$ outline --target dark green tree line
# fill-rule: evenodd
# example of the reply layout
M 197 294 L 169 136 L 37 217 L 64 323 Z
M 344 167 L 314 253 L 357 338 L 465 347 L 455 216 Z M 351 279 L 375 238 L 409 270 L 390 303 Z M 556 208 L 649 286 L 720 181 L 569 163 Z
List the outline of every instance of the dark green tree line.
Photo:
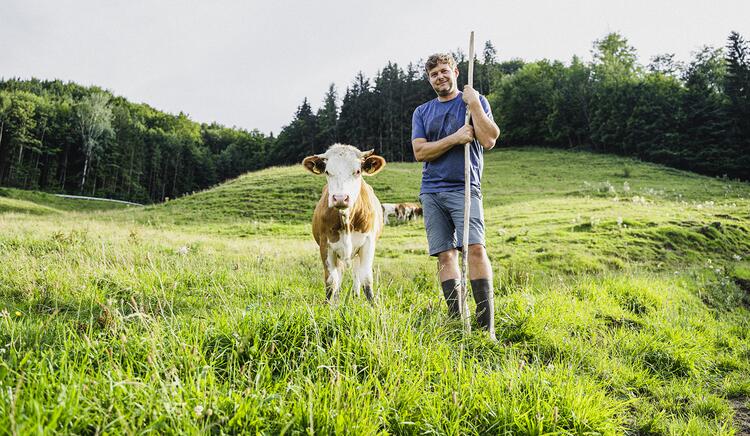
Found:
M 748 159 L 750 148 L 750 78 L 748 46 L 739 34 L 731 33 L 726 50 L 703 47 L 686 65 L 676 61 L 673 54 L 658 55 L 646 66 L 638 64 L 636 51 L 621 34 L 612 33 L 594 42 L 591 63 L 574 56 L 569 63 L 545 60 L 527 63 L 517 59 L 502 62 L 497 60 L 497 51 L 491 42 L 486 42 L 480 58 L 474 58 L 474 88 L 489 97 L 495 118 L 501 128 L 501 146 L 522 146 L 531 145 L 583 149 L 627 155 L 708 174 L 750 178 Z M 414 160 L 410 144 L 411 116 L 416 106 L 435 97 L 421 67 L 410 64 L 405 70 L 390 62 L 371 79 L 359 72 L 344 93 L 340 109 L 336 105 L 336 89 L 331 85 L 320 109 L 315 114 L 306 98 L 291 123 L 283 129 L 270 154 L 270 164 L 292 164 L 313 151 L 318 153 L 334 142 L 350 143 L 362 148 L 374 148 L 388 160 L 405 161 Z M 459 67 L 459 89 L 467 82 L 468 57 L 460 50 L 453 53 Z
M 390 161 L 413 161 L 411 142 L 411 117 L 416 106 L 435 97 L 419 61 L 404 68 L 390 61 L 372 79 L 359 72 L 341 95 L 332 83 L 315 110 L 306 97 L 276 137 L 235 128 L 193 122 L 184 114 L 167 114 L 144 104 L 135 104 L 102 89 L 57 81 L 0 79 L 0 185 L 59 192 L 102 196 L 144 202 L 160 201 L 205 188 L 248 171 L 273 165 L 298 163 L 305 155 L 320 153 L 335 142 L 349 143 L 364 149 L 373 148 Z M 700 48 L 686 64 L 675 61 L 673 54 L 656 55 L 646 67 L 638 63 L 636 51 L 621 34 L 612 33 L 594 42 L 590 63 L 575 57 L 569 62 L 543 60 L 528 63 L 518 59 L 499 61 L 496 47 L 489 41 L 474 62 L 474 86 L 489 99 L 501 131 L 499 146 L 542 146 L 584 149 L 626 155 L 707 174 L 750 179 L 750 48 L 740 34 L 732 32 L 725 48 Z M 468 58 L 457 50 L 460 89 L 467 82 Z
M 258 132 L 225 127 L 217 124 L 199 124 L 190 120 L 185 114 L 171 115 L 144 104 L 135 104 L 96 87 L 87 88 L 59 81 L 22 80 L 10 79 L 0 81 L 0 185 L 54 192 L 103 196 L 140 202 L 156 202 L 205 188 L 248 171 L 260 169 L 268 164 L 267 154 L 275 140 Z
M 749 110 L 750 66 L 747 43 L 736 33 L 731 33 L 726 50 L 705 47 L 695 53 L 692 60 L 685 65 L 675 62 L 672 54 L 658 55 L 647 68 L 637 64 L 636 52 L 621 35 L 615 33 L 595 42 L 592 62 L 586 65 L 575 57 L 568 65 L 544 60 L 525 64 L 516 73 L 495 75 L 496 87 L 490 96 L 496 119 L 501 129 L 501 144 L 514 146 L 537 145 L 570 148 L 584 148 L 602 152 L 626 155 L 711 175 L 724 175 L 750 180 L 750 114 Z

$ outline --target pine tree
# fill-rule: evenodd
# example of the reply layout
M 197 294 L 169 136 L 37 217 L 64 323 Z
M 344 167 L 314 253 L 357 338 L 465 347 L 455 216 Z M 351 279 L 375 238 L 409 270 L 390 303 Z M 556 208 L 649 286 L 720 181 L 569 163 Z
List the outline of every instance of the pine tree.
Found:
M 684 120 L 681 129 L 681 147 L 678 152 L 676 162 L 668 162 L 672 164 L 677 163 L 688 169 L 714 175 L 720 175 L 727 172 L 724 167 L 728 164 L 732 153 L 727 149 L 731 147 L 729 132 L 731 123 L 727 115 L 726 97 L 723 93 L 726 68 L 721 50 L 705 47 L 698 51 L 686 69 L 684 80 L 686 89 L 682 105 Z
M 741 177 L 750 180 L 750 47 L 738 32 L 732 32 L 729 37 L 725 61 L 726 63 L 725 92 L 729 100 L 729 116 L 732 127 L 731 134 L 736 145 L 735 155 L 739 160 L 738 164 L 743 169 Z
M 298 107 L 292 122 L 283 128 L 275 142 L 274 148 L 271 154 L 270 164 L 291 164 L 300 162 L 307 155 L 315 154 L 319 151 L 316 145 L 316 138 L 318 134 L 317 120 L 307 99 L 305 97 L 302 104 Z
M 497 51 L 491 41 L 489 40 L 485 42 L 483 53 L 483 61 L 481 65 L 481 75 L 479 75 L 481 87 L 478 89 L 481 94 L 488 95 L 492 90 L 492 77 L 494 77 L 497 64 L 496 55 L 497 57 Z
M 335 143 L 339 142 L 338 137 L 338 111 L 337 92 L 334 84 L 331 83 L 324 98 L 323 105 L 317 112 L 316 116 L 318 124 L 318 136 L 316 141 L 318 146 L 318 152 L 321 152 L 329 146 Z

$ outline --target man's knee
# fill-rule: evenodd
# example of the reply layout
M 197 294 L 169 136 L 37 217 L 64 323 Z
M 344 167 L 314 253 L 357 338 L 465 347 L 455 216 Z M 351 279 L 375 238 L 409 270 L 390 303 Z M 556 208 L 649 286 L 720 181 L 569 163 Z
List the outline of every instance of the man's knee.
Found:
M 457 256 L 458 252 L 454 249 L 450 249 L 452 250 L 448 250 L 438 253 L 438 260 L 441 266 L 451 265 L 457 262 Z
M 470 244 L 469 247 L 469 261 L 484 261 L 487 257 L 486 251 L 485 247 L 481 244 Z

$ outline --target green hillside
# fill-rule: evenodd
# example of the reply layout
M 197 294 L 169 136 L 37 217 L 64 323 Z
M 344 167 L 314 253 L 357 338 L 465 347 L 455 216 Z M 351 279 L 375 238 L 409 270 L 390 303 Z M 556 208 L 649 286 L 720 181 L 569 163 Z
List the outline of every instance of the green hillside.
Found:
M 125 209 L 133 206 L 127 204 L 114 202 L 95 200 L 72 198 L 65 198 L 42 192 L 23 190 L 11 188 L 0 188 L 0 212 L 11 212 L 37 214 L 41 214 L 56 213 L 65 211 L 76 212 L 87 212 Z
M 750 251 L 750 184 L 701 176 L 665 167 L 612 156 L 544 149 L 496 150 L 486 154 L 483 181 L 483 191 L 490 256 L 499 259 L 512 259 L 524 263 L 531 261 L 556 270 L 571 271 L 592 271 L 646 264 L 658 265 L 666 261 L 682 263 L 710 256 L 730 259 L 736 254 Z M 325 180 L 323 176 L 314 176 L 299 166 L 277 167 L 247 174 L 215 188 L 161 204 L 119 213 L 112 217 L 156 225 L 197 227 L 198 231 L 242 236 L 253 235 L 301 236 L 309 234 L 308 224 Z M 418 200 L 421 169 L 420 163 L 389 163 L 380 174 L 366 179 L 372 185 L 382 202 L 412 202 Z M 426 245 L 420 224 L 395 227 L 384 235 L 385 239 L 403 240 L 403 254 L 423 255 Z
M 325 179 L 309 175 L 300 165 L 253 172 L 215 188 L 150 207 L 73 213 L 41 200 L 0 199 L 25 203 L 0 211 L 0 426 L 21 434 L 41 432 L 75 433 L 454 434 L 740 434 L 750 429 L 750 184 L 711 178 L 612 156 L 536 149 L 494 150 L 486 154 L 483 188 L 489 253 L 493 261 L 498 344 L 478 332 L 463 336 L 460 324 L 449 320 L 421 221 L 388 226 L 377 248 L 375 270 L 376 308 L 350 295 L 347 273 L 340 306 L 325 304 L 321 265 L 308 222 Z M 419 188 L 420 165 L 391 163 L 370 181 L 383 202 L 414 201 Z M 50 214 L 16 210 L 23 207 L 51 210 Z

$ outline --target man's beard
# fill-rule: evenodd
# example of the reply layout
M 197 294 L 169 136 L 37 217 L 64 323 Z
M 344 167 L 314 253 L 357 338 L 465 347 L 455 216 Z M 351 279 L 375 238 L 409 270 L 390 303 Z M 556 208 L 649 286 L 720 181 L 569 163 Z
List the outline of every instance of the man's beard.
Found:
M 452 93 L 454 89 L 454 85 L 452 81 L 448 81 L 438 85 L 438 89 L 433 88 L 438 95 L 438 96 L 443 97 L 448 96 Z M 444 85 L 448 85 L 448 87 L 444 89 Z

